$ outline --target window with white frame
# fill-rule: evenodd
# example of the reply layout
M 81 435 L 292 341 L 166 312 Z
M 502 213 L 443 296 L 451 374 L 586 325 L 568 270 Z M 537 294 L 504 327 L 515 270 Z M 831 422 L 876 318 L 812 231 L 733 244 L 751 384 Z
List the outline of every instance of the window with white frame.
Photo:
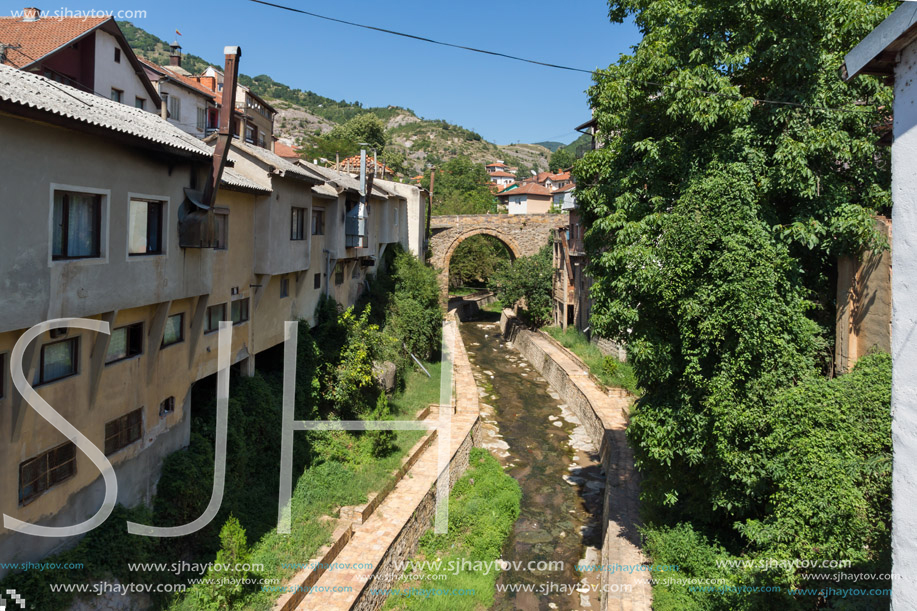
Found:
M 54 192 L 52 227 L 52 259 L 59 260 L 101 257 L 102 195 L 59 190 Z
M 207 112 L 205 108 L 197 107 L 197 129 L 202 131 L 206 129 L 207 123 Z

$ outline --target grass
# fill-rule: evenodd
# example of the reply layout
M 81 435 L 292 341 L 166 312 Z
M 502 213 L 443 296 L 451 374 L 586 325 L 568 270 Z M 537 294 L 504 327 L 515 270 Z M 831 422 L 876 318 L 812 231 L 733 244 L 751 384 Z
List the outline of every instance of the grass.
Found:
M 384 609 L 394 611 L 472 611 L 489 608 L 493 603 L 496 580 L 500 571 L 470 570 L 462 561 L 491 563 L 500 558 L 502 548 L 520 512 L 521 489 L 515 479 L 505 473 L 497 460 L 486 450 L 475 448 L 471 450 L 469 468 L 455 485 L 449 497 L 449 528 L 446 534 L 439 536 L 428 530 L 420 540 L 419 551 L 413 559 L 415 563 L 442 561 L 423 574 L 426 579 L 415 579 L 421 575 L 421 571 L 414 571 L 412 578 L 393 585 L 393 589 L 474 590 L 472 595 L 408 596 L 389 595 Z
M 495 313 L 502 313 L 504 307 L 499 299 L 498 299 L 482 308 L 485 311 Z
M 450 297 L 466 296 L 486 291 L 486 288 L 482 287 L 469 287 L 464 286 L 451 288 L 450 287 L 449 294 Z
M 290 535 L 280 535 L 274 528 L 253 545 L 250 558 L 251 563 L 264 565 L 264 571 L 255 577 L 278 579 L 284 584 L 299 570 L 288 566 L 309 562 L 321 546 L 329 542 L 335 524 L 324 517 L 335 515 L 340 507 L 366 503 L 369 492 L 381 489 L 391 480 L 393 471 L 400 467 L 402 459 L 422 435 L 423 431 L 395 431 L 395 450 L 386 457 L 347 463 L 336 461 L 328 461 L 308 467 L 296 483 L 292 500 L 292 526 Z M 406 373 L 404 389 L 388 400 L 391 412 L 395 419 L 413 418 L 417 411 L 431 403 L 439 403 L 440 363 L 423 363 L 432 378 L 416 368 Z M 280 596 L 280 592 L 266 592 L 252 589 L 233 608 L 256 609 L 271 609 L 274 600 Z M 197 599 L 191 594 L 171 608 L 184 611 L 199 608 Z M 340 439 L 345 443 L 354 437 L 342 435 Z
M 429 377 L 416 367 L 405 375 L 405 390 L 388 400 L 392 414 L 397 417 L 413 417 L 421 409 L 431 404 L 440 404 L 440 380 L 441 362 L 423 364 L 432 377 Z
M 628 363 L 619 361 L 613 356 L 606 356 L 579 330 L 571 327 L 564 331 L 559 327 L 549 326 L 541 329 L 579 357 L 587 366 L 592 374 L 605 386 L 623 388 L 634 394 L 641 394 L 632 366 Z

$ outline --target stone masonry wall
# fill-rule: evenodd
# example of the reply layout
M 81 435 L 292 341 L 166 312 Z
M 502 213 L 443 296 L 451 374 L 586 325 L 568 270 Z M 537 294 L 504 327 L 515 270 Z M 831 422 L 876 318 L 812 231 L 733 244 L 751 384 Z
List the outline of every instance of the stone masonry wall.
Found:
M 581 362 L 545 334 L 525 328 L 510 310 L 504 310 L 500 323 L 503 335 L 550 384 L 577 416 L 600 453 L 601 463 L 606 475 L 606 483 L 602 521 L 603 537 L 601 564 L 642 565 L 647 562 L 640 549 L 641 539 L 637 528 L 639 524 L 639 479 L 635 469 L 633 453 L 626 440 L 627 410 L 630 400 L 622 394 L 614 396 L 604 392 L 593 380 Z M 644 571 L 629 573 L 602 571 L 602 611 L 651 610 L 652 588 L 644 581 L 650 573 Z

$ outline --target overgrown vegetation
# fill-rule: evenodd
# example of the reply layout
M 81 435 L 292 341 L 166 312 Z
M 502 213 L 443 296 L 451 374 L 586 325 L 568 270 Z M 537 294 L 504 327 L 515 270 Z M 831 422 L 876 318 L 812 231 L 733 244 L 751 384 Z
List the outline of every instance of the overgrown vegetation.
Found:
M 501 266 L 512 262 L 512 255 L 508 247 L 498 239 L 489 235 L 481 234 L 466 239 L 454 250 L 449 266 L 449 279 L 450 293 L 455 294 L 451 289 L 459 287 L 469 287 L 486 288 L 489 280 Z
M 541 327 L 551 321 L 553 304 L 552 289 L 553 267 L 553 248 L 551 244 L 547 244 L 535 255 L 528 257 L 521 257 L 512 263 L 504 262 L 491 278 L 490 287 L 504 306 L 510 308 L 519 306 L 519 317 L 532 326 Z
M 592 326 L 601 335 L 626 342 L 638 383 L 647 392 L 635 408 L 629 431 L 641 472 L 650 533 L 657 532 L 654 560 L 666 556 L 666 542 L 678 542 L 683 566 L 696 553 L 758 557 L 851 559 L 860 564 L 882 563 L 888 548 L 886 505 L 889 390 L 886 355 L 870 357 L 857 372 L 830 382 L 818 378 L 832 372 L 836 257 L 880 246 L 871 216 L 890 207 L 888 151 L 877 144 L 890 107 L 890 88 L 867 76 L 847 84 L 837 75 L 845 54 L 891 11 L 895 2 L 855 0 L 767 0 L 760 2 L 669 0 L 611 0 L 612 21 L 634 18 L 645 37 L 633 54 L 597 74 L 590 95 L 604 146 L 574 165 L 593 278 Z M 672 609 L 775 608 L 762 601 L 686 593 Z M 792 577 L 772 571 L 753 576 L 765 583 L 784 583 Z M 864 430 L 864 439 L 833 432 L 853 421 Z M 805 409 L 823 416 L 817 423 L 801 417 Z M 814 596 L 791 603 L 815 608 Z M 810 425 L 801 430 L 789 411 Z M 819 483 L 807 489 L 801 477 Z M 870 489 L 865 497 L 852 482 Z M 791 104 L 762 103 L 757 100 L 781 100 Z
M 367 493 L 386 485 L 404 454 L 420 437 L 420 431 L 297 432 L 294 437 L 293 472 L 297 478 L 292 501 L 292 534 L 279 536 L 276 531 L 282 425 L 282 355 L 276 351 L 259 355 L 259 371 L 251 378 L 232 378 L 228 412 L 226 484 L 219 514 L 206 528 L 181 538 L 147 538 L 127 534 L 125 520 L 165 527 L 189 523 L 202 514 L 209 501 L 213 479 L 216 406 L 212 376 L 194 387 L 190 446 L 166 458 L 152 506 L 127 510 L 119 506 L 105 524 L 86 535 L 75 548 L 47 559 L 49 563 L 83 563 L 83 570 L 30 571 L 6 577 L 2 587 L 14 588 L 38 609 L 68 609 L 73 594 L 50 592 L 49 584 L 91 583 L 116 579 L 123 583 L 183 583 L 203 575 L 128 569 L 128 563 L 202 562 L 241 557 L 265 569 L 248 575 L 250 579 L 271 578 L 288 579 L 296 570 L 283 564 L 304 563 L 328 540 L 332 526 L 321 517 L 331 515 L 341 506 L 365 503 Z M 438 402 L 439 363 L 424 365 L 433 377 L 414 371 L 403 344 L 425 358 L 436 357 L 441 321 L 435 273 L 405 252 L 390 257 L 390 266 L 374 283 L 375 302 L 383 307 L 377 315 L 370 301 L 344 311 L 332 299 L 323 299 L 317 307 L 315 329 L 299 325 L 294 418 L 298 420 L 412 418 L 421 407 Z M 259 586 L 210 586 L 198 584 L 179 596 L 160 595 L 154 602 L 157 608 L 192 609 L 268 608 L 276 593 L 261 591 Z M 398 358 L 401 393 L 389 399 L 375 379 L 375 364 L 389 358 Z M 241 577 L 224 573 L 206 574 L 205 578 Z M 392 294 L 383 299 L 386 287 Z
M 417 581 L 403 581 L 405 589 L 421 584 L 425 588 L 474 590 L 474 595 L 458 596 L 408 597 L 389 595 L 384 609 L 436 611 L 472 611 L 489 608 L 493 603 L 496 582 L 499 572 L 462 569 L 458 571 L 451 570 L 451 566 L 460 567 L 462 560 L 473 562 L 492 562 L 500 558 L 502 548 L 520 512 L 521 490 L 516 480 L 504 472 L 498 461 L 486 449 L 472 448 L 468 470 L 456 483 L 449 498 L 449 525 L 447 534 L 438 535 L 429 530 L 421 538 L 415 563 L 441 561 L 440 570 L 430 570 L 424 574 L 445 576 L 443 580 Z M 393 584 L 393 589 L 397 589 L 399 584 Z
M 614 356 L 603 354 L 595 344 L 591 343 L 584 333 L 571 326 L 565 331 L 559 327 L 553 326 L 546 326 L 541 329 L 579 357 L 587 366 L 592 374 L 604 385 L 611 388 L 623 388 L 636 395 L 640 394 L 633 368 L 629 363 L 620 361 Z
M 478 214 L 496 212 L 496 201 L 489 187 L 490 180 L 483 165 L 472 161 L 466 157 L 462 156 L 451 159 L 437 168 L 434 182 L 433 215 L 460 214 Z M 421 183 L 422 187 L 429 190 L 432 169 L 425 172 Z

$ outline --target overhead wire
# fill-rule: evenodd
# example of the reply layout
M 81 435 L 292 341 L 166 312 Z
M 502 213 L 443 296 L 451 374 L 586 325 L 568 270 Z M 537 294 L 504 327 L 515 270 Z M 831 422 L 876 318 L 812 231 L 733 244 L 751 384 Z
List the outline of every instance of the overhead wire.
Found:
M 319 19 L 428 43 L 513 60 L 545 67 L 593 75 L 597 71 L 530 59 L 501 52 L 482 49 L 466 45 L 446 42 L 426 37 L 381 27 L 359 23 L 329 16 L 265 0 L 248 0 L 253 3 L 313 17 Z M 748 99 L 761 104 L 780 105 L 827 112 L 878 112 L 878 108 L 868 108 L 858 109 L 838 107 L 834 108 L 810 105 L 798 102 L 775 100 L 706 90 L 694 87 L 689 87 L 635 79 L 628 77 L 616 77 L 620 80 L 647 86 L 691 91 L 705 95 L 724 97 L 729 97 L 738 100 Z

